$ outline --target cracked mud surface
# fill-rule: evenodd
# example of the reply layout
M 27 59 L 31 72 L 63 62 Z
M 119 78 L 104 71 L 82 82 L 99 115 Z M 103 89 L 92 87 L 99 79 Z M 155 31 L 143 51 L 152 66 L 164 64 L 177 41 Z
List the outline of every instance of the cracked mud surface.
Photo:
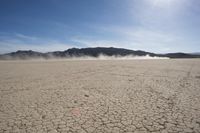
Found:
M 115 133 L 120 132 L 132 132 L 141 133 L 150 132 L 154 133 L 158 132 L 165 133 L 189 132 L 200 133 L 200 60 L 185 60 L 134 60 L 130 61 L 126 60 L 106 61 L 14 61 L 0 62 L 0 133 L 7 133 L 73 133 L 71 132 L 80 133 L 111 132 Z

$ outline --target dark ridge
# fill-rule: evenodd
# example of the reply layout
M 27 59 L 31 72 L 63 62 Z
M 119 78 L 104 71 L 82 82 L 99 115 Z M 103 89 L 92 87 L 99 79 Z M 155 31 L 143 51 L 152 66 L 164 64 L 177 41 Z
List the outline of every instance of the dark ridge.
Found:
M 135 56 L 144 56 L 148 55 L 153 57 L 154 56 L 162 57 L 177 58 L 200 58 L 200 55 L 196 54 L 180 53 L 173 53 L 161 54 L 157 54 L 149 52 L 138 50 L 137 51 L 128 49 L 120 48 L 108 47 L 110 48 L 102 47 L 96 47 L 94 48 L 80 48 L 82 49 L 77 48 L 73 48 L 63 51 L 59 51 L 43 53 L 30 50 L 26 51 L 19 50 L 19 51 L 9 53 L 1 55 L 0 54 L 0 58 L 1 60 L 20 59 L 33 59 L 42 58 L 46 59 L 57 58 L 62 58 L 79 57 L 88 56 L 93 57 L 97 57 L 102 54 L 108 56 L 126 56 L 130 55 Z
M 200 58 L 200 55 L 191 54 L 183 53 L 169 53 L 164 55 L 167 57 L 172 58 Z
M 101 54 L 108 56 L 124 56 L 131 55 L 144 56 L 148 54 L 154 55 L 155 54 L 143 51 L 136 51 L 127 49 L 117 48 L 110 47 L 110 48 L 101 47 L 98 47 L 94 48 L 81 48 L 83 49 L 74 48 L 66 50 L 65 53 L 66 55 L 75 56 L 88 56 L 97 57 Z
M 27 51 L 19 50 L 18 51 L 5 54 L 1 55 L 0 54 L 0 59 L 6 59 L 4 60 L 15 59 L 23 59 L 38 58 L 43 58 L 43 55 L 45 54 L 38 52 L 37 52 L 30 50 Z

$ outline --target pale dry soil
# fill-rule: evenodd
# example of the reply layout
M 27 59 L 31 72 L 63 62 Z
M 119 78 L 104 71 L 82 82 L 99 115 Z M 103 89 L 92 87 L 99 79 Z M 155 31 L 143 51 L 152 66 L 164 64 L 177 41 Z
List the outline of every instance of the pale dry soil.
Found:
M 69 133 L 73 132 L 78 133 L 91 133 L 95 132 L 110 133 L 127 132 L 144 133 L 148 132 L 175 133 L 179 132 L 196 133 L 200 133 L 200 60 L 196 59 L 185 59 L 181 60 L 103 60 L 75 60 L 33 61 L 0 61 L 0 133 L 7 133 Z

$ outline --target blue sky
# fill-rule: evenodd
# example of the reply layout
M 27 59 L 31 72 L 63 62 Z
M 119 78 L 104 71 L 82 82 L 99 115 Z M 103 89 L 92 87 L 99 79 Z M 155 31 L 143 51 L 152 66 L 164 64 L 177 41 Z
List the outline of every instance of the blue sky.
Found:
M 65 50 L 69 48 L 76 47 L 80 48 L 85 47 L 118 47 L 136 50 L 142 50 L 159 53 L 176 52 L 200 52 L 200 0 L 0 0 L 0 53 L 5 53 L 18 50 L 29 50 L 29 49 L 43 52 L 61 50 Z

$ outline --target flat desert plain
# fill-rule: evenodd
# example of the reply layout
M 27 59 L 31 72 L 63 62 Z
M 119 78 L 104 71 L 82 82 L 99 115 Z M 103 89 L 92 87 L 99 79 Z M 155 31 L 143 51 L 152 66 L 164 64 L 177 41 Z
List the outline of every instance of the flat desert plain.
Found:
M 170 133 L 185 132 L 189 133 L 192 132 L 200 133 L 200 59 L 180 59 L 174 60 L 170 59 L 168 60 L 60 60 L 38 61 L 0 61 L 0 132 L 3 133 L 47 133 L 69 133 L 67 132 L 86 133 L 100 132 L 104 133 L 131 132 L 139 133 L 152 132 Z

